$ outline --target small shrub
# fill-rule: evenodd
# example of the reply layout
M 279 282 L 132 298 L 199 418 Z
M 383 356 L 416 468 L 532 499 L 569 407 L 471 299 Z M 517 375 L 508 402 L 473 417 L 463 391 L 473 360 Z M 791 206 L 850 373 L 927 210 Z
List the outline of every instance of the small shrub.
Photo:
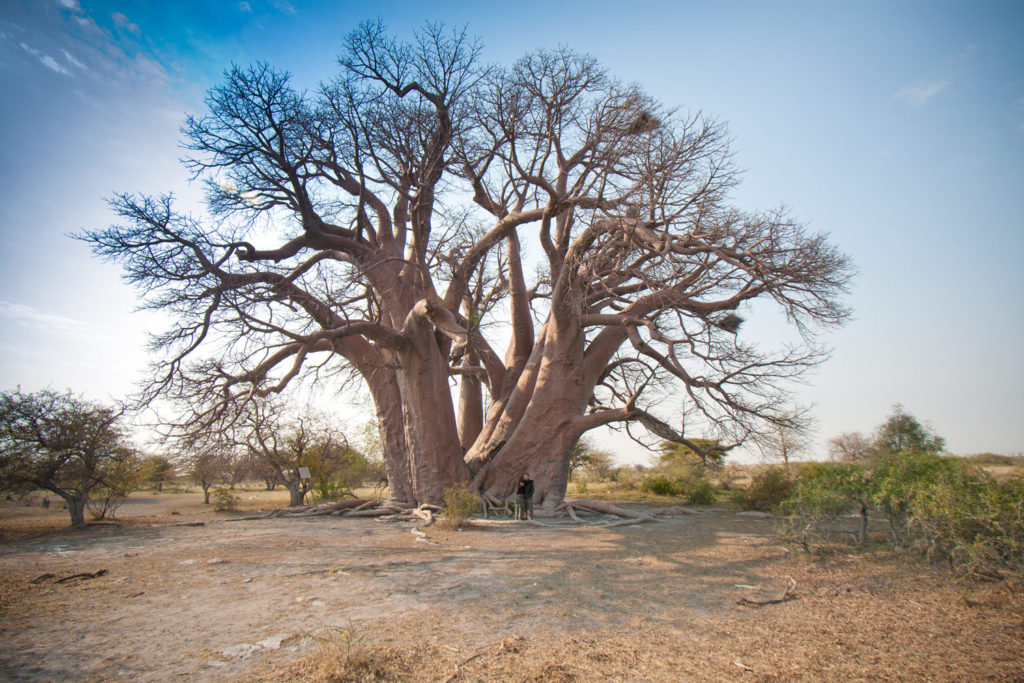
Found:
M 313 488 L 311 492 L 313 501 L 317 503 L 331 501 L 337 501 L 347 498 L 355 497 L 351 487 L 344 478 L 340 477 L 332 480 L 323 476 L 319 476 L 315 479 Z
M 476 493 L 472 491 L 467 483 L 458 483 L 447 489 L 443 494 L 444 509 L 441 524 L 447 528 L 456 529 L 464 526 L 471 515 L 479 510 L 480 506 L 479 499 Z
M 233 511 L 237 510 L 238 504 L 238 499 L 227 486 L 217 486 L 212 491 L 212 498 L 214 506 L 214 510 L 219 512 L 224 511 Z
M 737 487 L 733 490 L 731 498 L 732 502 L 745 510 L 769 511 L 775 508 L 790 495 L 795 484 L 783 467 L 772 466 L 762 469 L 753 476 L 750 485 L 744 488 Z
M 717 489 L 713 483 L 705 477 L 693 479 L 684 489 L 684 494 L 688 503 L 692 505 L 709 505 L 715 502 L 717 498 Z
M 715 502 L 717 495 L 717 489 L 709 476 L 709 468 L 701 465 L 683 465 L 670 468 L 670 475 L 675 485 L 676 494 L 684 497 L 689 504 L 698 505 L 707 505 Z
M 789 517 L 789 534 L 809 551 L 811 541 L 831 539 L 837 535 L 847 535 L 861 545 L 867 540 L 869 506 L 871 501 L 871 483 L 868 469 L 860 465 L 844 463 L 804 463 L 800 469 L 798 478 L 790 496 L 782 502 L 781 508 Z M 856 522 L 850 526 L 851 517 Z
M 320 643 L 316 651 L 297 664 L 290 667 L 290 674 L 298 673 L 301 679 L 344 682 L 351 681 L 394 681 L 407 680 L 414 667 L 415 656 L 407 650 L 384 644 L 367 642 L 366 637 L 351 626 L 344 629 L 332 628 L 326 637 L 319 637 Z
M 666 496 L 677 495 L 679 491 L 676 484 L 663 474 L 655 474 L 644 479 L 641 485 L 641 489 L 655 495 Z
M 631 467 L 625 467 L 615 470 L 612 480 L 618 488 L 626 490 L 636 490 L 640 489 L 645 478 L 643 473 Z
M 588 489 L 588 482 L 585 480 L 580 480 L 575 483 L 576 491 L 579 494 L 583 494 L 587 493 Z

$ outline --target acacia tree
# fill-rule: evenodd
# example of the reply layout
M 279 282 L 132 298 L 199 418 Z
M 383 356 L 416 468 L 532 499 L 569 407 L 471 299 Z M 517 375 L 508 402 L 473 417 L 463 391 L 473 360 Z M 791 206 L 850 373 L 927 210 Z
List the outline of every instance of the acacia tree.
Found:
M 179 442 L 183 449 L 179 457 L 190 479 L 202 488 L 204 497 L 204 504 L 210 505 L 210 489 L 220 484 L 230 482 L 237 459 L 236 447 L 220 434 L 209 434 L 207 439 L 191 439 L 189 443 Z
M 329 424 L 325 417 L 311 412 L 301 415 L 289 415 L 284 405 L 277 401 L 265 397 L 246 405 L 246 413 L 237 420 L 229 433 L 232 440 L 265 466 L 269 477 L 289 490 L 289 506 L 301 506 L 315 481 L 327 481 L 351 465 L 350 446 L 344 434 Z M 306 478 L 300 477 L 300 468 L 308 468 L 310 476 Z
M 123 412 L 88 401 L 69 392 L 59 393 L 48 390 L 25 394 L 19 390 L 0 393 L 0 486 L 6 489 L 39 488 L 53 492 L 65 501 L 73 528 L 85 525 L 85 510 L 91 491 L 103 489 L 114 493 L 106 499 L 126 496 L 128 491 L 123 488 L 125 470 L 136 471 L 137 456 L 118 425 Z M 110 507 L 105 503 L 100 512 L 109 512 Z
M 504 497 L 524 470 L 535 476 L 538 503 L 554 507 L 564 494 L 573 444 L 589 429 L 618 422 L 638 422 L 662 437 L 693 445 L 694 432 L 731 445 L 786 420 L 784 382 L 823 359 L 812 337 L 817 325 L 838 325 L 847 314 L 838 301 L 850 274 L 848 262 L 820 235 L 812 235 L 781 213 L 747 214 L 727 206 L 727 193 L 737 181 L 723 126 L 701 115 L 668 111 L 637 87 L 619 84 L 589 58 L 566 51 L 531 53 L 509 69 L 481 66 L 478 45 L 464 34 L 430 26 L 404 45 L 370 22 L 348 36 L 339 77 L 310 93 L 297 92 L 286 75 L 265 65 L 232 68 L 207 98 L 208 115 L 189 118 L 183 128 L 194 174 L 207 180 L 209 217 L 201 220 L 176 212 L 171 199 L 118 195 L 112 204 L 127 224 L 85 235 L 98 255 L 120 261 L 153 307 L 171 311 L 178 323 L 154 342 L 164 353 L 146 398 L 169 397 L 194 406 L 186 431 L 243 411 L 237 406 L 279 392 L 303 374 L 322 380 L 353 372 L 374 400 L 391 494 L 403 502 L 439 502 L 448 485 L 467 478 L 486 496 Z M 772 301 L 805 336 L 806 344 L 771 355 L 740 339 L 738 308 L 753 300 Z M 681 388 L 689 420 L 683 430 L 672 429 L 648 407 L 672 385 Z M 541 254 L 537 276 L 528 282 L 523 264 L 532 235 Z M 509 323 L 505 353 L 484 323 L 506 317 Z M 451 378 L 461 382 L 458 410 L 452 398 Z
M 897 403 L 893 407 L 887 419 L 876 428 L 873 449 L 876 454 L 896 454 L 908 451 L 916 451 L 934 453 L 939 453 L 944 450 L 945 442 L 944 438 L 936 434 L 924 425 L 914 416 L 906 411 L 902 405 Z
M 858 432 L 844 432 L 828 440 L 828 450 L 830 457 L 834 460 L 850 463 L 862 463 L 870 461 L 874 455 L 872 440 Z

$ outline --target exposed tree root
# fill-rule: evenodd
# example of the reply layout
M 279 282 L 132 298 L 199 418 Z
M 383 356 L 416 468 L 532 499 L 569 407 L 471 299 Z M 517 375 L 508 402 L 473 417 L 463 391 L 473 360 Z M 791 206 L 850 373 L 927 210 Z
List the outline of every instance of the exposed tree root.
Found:
M 341 501 L 278 509 L 252 516 L 234 518 L 225 521 L 238 521 L 292 517 L 304 517 L 328 515 L 351 517 L 373 517 L 385 521 L 411 521 L 425 528 L 434 524 L 438 513 L 442 510 L 439 506 L 426 504 L 415 507 L 384 500 L 366 499 L 350 499 Z M 609 503 L 587 499 L 580 499 L 565 502 L 549 514 L 553 517 L 568 517 L 574 524 L 611 527 L 655 521 L 660 516 L 687 514 L 707 514 L 702 510 L 681 506 L 643 510 L 636 510 Z M 482 526 L 503 525 L 526 525 L 550 528 L 565 528 L 560 524 L 529 520 L 476 519 L 469 523 Z M 502 509 L 503 501 L 490 497 L 485 499 L 487 507 L 492 511 Z M 582 514 L 599 514 L 603 519 L 583 519 Z M 504 511 L 509 512 L 506 504 Z
M 409 521 L 424 522 L 423 526 L 431 526 L 435 520 L 435 514 L 442 509 L 438 506 L 427 504 L 413 507 L 385 500 L 365 499 L 350 499 L 341 501 L 277 509 L 252 516 L 234 518 L 227 520 L 232 522 L 275 518 L 320 516 L 329 515 L 351 517 L 372 517 L 392 521 Z

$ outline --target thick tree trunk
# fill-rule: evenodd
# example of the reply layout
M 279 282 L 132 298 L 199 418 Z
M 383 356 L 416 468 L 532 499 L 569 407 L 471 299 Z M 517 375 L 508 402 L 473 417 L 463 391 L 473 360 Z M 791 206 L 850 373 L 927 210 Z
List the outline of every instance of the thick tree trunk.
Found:
M 470 449 L 479 436 L 483 428 L 483 412 L 482 383 L 478 377 L 467 374 L 460 377 L 458 429 L 460 443 L 464 452 Z M 467 365 L 476 366 L 478 361 L 472 354 L 468 354 L 466 360 Z
M 538 375 L 544 358 L 544 332 L 524 367 L 515 385 L 506 396 L 496 397 L 489 410 L 487 419 L 477 440 L 466 454 L 466 461 L 474 475 L 496 454 L 511 437 L 521 420 L 529 405 L 536 388 Z
M 468 479 L 469 472 L 462 456 L 449 384 L 447 360 L 439 351 L 432 326 L 424 320 L 412 323 L 410 347 L 401 354 L 397 376 L 405 427 L 406 451 L 411 472 L 413 494 L 416 503 L 442 504 L 444 490 L 456 483 Z
M 477 484 L 480 491 L 502 499 L 513 493 L 518 479 L 524 474 L 529 474 L 535 483 L 534 503 L 538 506 L 552 511 L 563 501 L 568 480 L 571 454 L 578 435 L 573 428 L 572 421 L 555 413 L 534 417 L 528 413 L 507 443 L 481 471 Z
M 579 436 L 578 418 L 583 414 L 593 386 L 585 386 L 581 375 L 583 340 L 582 331 L 570 328 L 552 329 L 545 335 L 543 355 L 528 405 L 503 445 L 479 471 L 474 481 L 478 490 L 502 498 L 512 493 L 516 481 L 525 472 L 535 480 L 535 504 L 551 511 L 563 501 L 568 480 L 571 451 Z M 525 378 L 529 369 L 529 363 L 520 380 Z
M 393 370 L 389 368 L 379 368 L 364 374 L 375 404 L 379 435 L 391 501 L 405 505 L 414 504 L 416 500 L 413 490 L 410 464 L 407 451 L 401 392 Z
M 304 504 L 305 495 L 308 490 L 303 481 L 297 478 L 287 480 L 285 484 L 289 494 L 289 507 L 296 507 Z
M 86 524 L 85 513 L 85 509 L 88 498 L 88 494 L 83 494 L 76 495 L 71 493 L 54 490 L 64 500 L 69 513 L 71 525 L 73 527 L 81 527 Z

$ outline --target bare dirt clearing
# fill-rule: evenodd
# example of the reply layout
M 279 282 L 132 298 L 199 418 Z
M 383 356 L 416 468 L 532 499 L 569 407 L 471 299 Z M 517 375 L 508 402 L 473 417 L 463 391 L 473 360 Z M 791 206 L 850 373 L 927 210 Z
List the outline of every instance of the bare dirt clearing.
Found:
M 772 520 L 723 510 L 616 528 L 501 525 L 458 531 L 427 528 L 432 544 L 417 541 L 412 524 L 329 517 L 228 522 L 224 516 L 188 512 L 178 495 L 137 500 L 132 523 L 4 540 L 0 546 L 0 678 L 16 680 L 306 680 L 329 674 L 326 654 L 393 657 L 402 680 L 913 680 L 1024 680 L 1024 599 L 999 586 L 956 587 L 936 572 L 900 562 L 839 555 L 821 558 L 788 551 L 772 534 Z M 797 583 L 797 599 L 761 607 L 737 604 L 737 600 L 779 597 L 792 577 Z M 102 569 L 103 575 L 57 583 L 58 578 Z M 168 526 L 202 520 L 206 526 Z M 17 515 L 3 509 L 5 522 Z

